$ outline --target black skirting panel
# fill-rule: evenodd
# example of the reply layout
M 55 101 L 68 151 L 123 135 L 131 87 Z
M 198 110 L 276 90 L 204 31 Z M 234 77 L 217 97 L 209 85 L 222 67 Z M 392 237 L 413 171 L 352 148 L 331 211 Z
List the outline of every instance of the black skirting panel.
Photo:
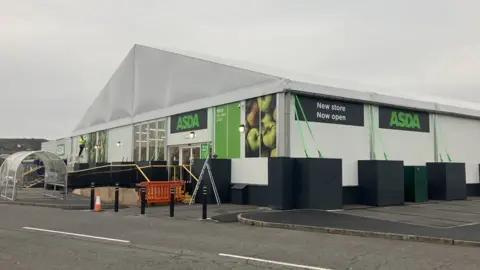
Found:
M 244 205 L 248 204 L 248 185 L 244 184 L 233 184 L 231 188 L 231 203 L 233 204 Z
M 231 170 L 231 159 L 210 159 L 210 166 L 212 174 L 220 199 L 221 203 L 229 203 L 230 201 Z M 211 184 L 210 177 L 207 170 L 205 170 L 202 181 L 202 185 L 206 183 L 208 192 L 207 201 L 208 204 L 216 203 L 215 196 Z M 192 168 L 192 172 L 195 176 L 199 177 L 203 166 L 205 162 L 205 159 L 195 159 Z M 202 196 L 202 188 L 200 188 L 194 202 L 200 203 Z
M 363 204 L 377 206 L 400 205 L 404 205 L 404 166 L 403 161 L 371 160 L 363 160 L 358 162 L 358 177 L 360 192 L 360 200 Z
M 267 185 L 248 185 L 247 188 L 248 205 L 254 205 L 258 206 L 267 207 L 270 205 L 270 201 L 269 188 Z
M 75 171 L 80 170 L 84 170 L 89 168 L 89 164 L 87 163 L 75 163 L 74 165 L 74 169 Z
M 135 163 L 138 167 L 140 167 L 143 173 L 150 179 L 151 173 L 150 161 L 139 161 Z M 146 180 L 145 178 L 139 170 L 135 169 L 136 173 L 135 172 L 135 177 L 141 182 L 145 182 Z
M 141 169 L 143 173 L 147 176 L 150 181 L 169 181 L 168 174 L 167 161 L 141 161 L 143 162 L 138 162 L 136 163 Z M 143 175 L 137 170 L 136 171 L 136 177 L 141 181 L 145 181 L 145 179 Z M 153 167 L 155 166 L 163 166 L 161 167 Z
M 294 178 L 293 198 L 296 209 L 322 209 L 326 210 L 339 209 L 343 208 L 342 165 L 342 159 L 300 158 L 295 158 L 294 161 L 293 180 Z
M 91 170 L 83 171 L 89 168 L 89 164 L 83 163 L 79 164 L 75 164 L 74 169 L 80 172 L 72 172 L 68 174 L 68 182 L 69 188 L 86 188 L 90 187 L 92 182 L 94 182 L 96 187 L 109 186 L 113 186 L 118 182 L 120 187 L 131 188 L 135 187 L 137 183 L 143 181 L 143 177 L 138 179 L 136 167 L 131 166 L 134 162 L 113 162 L 111 168 L 109 163 L 97 163 L 95 167 L 102 166 L 108 166 L 108 167 Z
M 343 186 L 343 205 L 352 205 L 361 204 L 359 187 L 357 186 Z
M 277 157 L 275 158 L 269 158 L 268 165 L 268 192 L 270 199 L 269 205 L 272 209 L 285 210 L 289 210 L 294 208 L 294 184 L 293 184 L 295 175 L 293 174 L 294 166 L 294 160 L 288 157 Z
M 470 184 L 466 184 L 467 197 L 468 196 L 480 196 L 480 183 L 468 183 Z
M 427 163 L 428 187 L 428 191 L 429 199 L 438 200 L 461 200 L 466 199 L 467 193 L 466 180 L 465 163 L 455 163 L 438 162 L 434 163 Z
M 151 167 L 151 171 L 150 180 L 153 181 L 167 181 L 169 180 L 167 164 L 167 161 L 151 161 L 150 163 Z M 153 167 L 155 166 L 162 166 L 160 167 Z

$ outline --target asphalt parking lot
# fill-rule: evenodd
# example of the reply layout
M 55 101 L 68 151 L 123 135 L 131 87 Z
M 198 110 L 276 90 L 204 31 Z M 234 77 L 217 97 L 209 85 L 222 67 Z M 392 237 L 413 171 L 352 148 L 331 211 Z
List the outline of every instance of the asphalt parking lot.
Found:
M 144 217 L 127 211 L 114 212 L 110 210 L 100 213 L 94 213 L 87 211 L 67 210 L 39 207 L 8 205 L 2 204 L 0 208 L 2 219 L 0 225 L 0 269 L 23 269 L 172 269 L 352 269 L 476 269 L 480 263 L 477 247 L 458 247 L 324 234 L 253 227 L 231 222 L 200 221 L 193 216 L 185 215 L 183 219 L 178 208 L 179 218 L 168 218 L 161 215 Z
M 426 203 L 408 203 L 403 206 L 377 207 L 365 207 L 359 206 L 348 208 L 344 211 L 340 211 L 339 213 L 376 219 L 392 221 L 408 224 L 430 227 L 430 228 L 445 229 L 476 225 L 480 224 L 480 198 L 472 197 L 467 200 L 455 201 L 430 201 Z

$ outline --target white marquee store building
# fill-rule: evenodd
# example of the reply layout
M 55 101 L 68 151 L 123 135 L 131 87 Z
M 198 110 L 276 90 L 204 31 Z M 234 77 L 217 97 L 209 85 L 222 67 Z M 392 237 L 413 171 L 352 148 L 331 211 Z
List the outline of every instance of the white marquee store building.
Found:
M 162 160 L 177 160 L 182 164 L 207 153 L 210 145 L 219 158 L 232 158 L 232 183 L 242 183 L 258 187 L 267 186 L 267 158 L 272 156 L 313 157 L 342 158 L 344 195 L 358 185 L 357 160 L 373 159 L 403 160 L 406 165 L 423 165 L 429 161 L 451 160 L 466 163 L 466 177 L 470 192 L 480 192 L 479 174 L 480 152 L 480 106 L 432 98 L 410 99 L 374 93 L 375 89 L 363 86 L 310 78 L 298 78 L 298 76 L 204 56 L 194 56 L 135 45 L 128 54 L 77 125 L 70 138 L 47 142 L 43 146 L 44 150 L 55 149 L 58 154 L 69 160 L 78 153 L 78 135 L 87 136 L 87 154 L 81 162 L 100 162 Z

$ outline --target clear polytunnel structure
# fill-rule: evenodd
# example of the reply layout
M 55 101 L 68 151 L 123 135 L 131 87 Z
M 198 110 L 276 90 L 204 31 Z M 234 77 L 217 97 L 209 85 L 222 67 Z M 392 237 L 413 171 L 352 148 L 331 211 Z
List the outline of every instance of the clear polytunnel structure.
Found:
M 63 189 L 63 194 L 66 198 L 67 192 L 67 167 L 63 160 L 57 155 L 51 152 L 45 151 L 21 151 L 8 156 L 0 166 L 0 195 L 3 199 L 12 201 L 16 199 L 19 191 L 23 188 L 23 184 L 25 173 L 25 167 L 23 161 L 30 157 L 34 157 L 42 162 L 45 173 L 44 176 L 44 196 L 55 196 L 55 192 L 58 190 Z M 49 189 L 53 190 L 52 195 L 47 192 Z

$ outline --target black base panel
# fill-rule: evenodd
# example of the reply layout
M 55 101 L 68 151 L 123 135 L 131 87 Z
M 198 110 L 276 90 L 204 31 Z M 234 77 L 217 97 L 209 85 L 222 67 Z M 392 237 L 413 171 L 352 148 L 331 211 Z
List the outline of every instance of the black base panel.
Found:
M 75 189 L 86 188 L 90 187 L 92 182 L 94 182 L 96 187 L 113 186 L 118 182 L 120 187 L 131 188 L 135 187 L 139 181 L 136 177 L 136 169 L 128 165 L 134 163 L 128 162 L 114 162 L 111 164 L 116 166 L 78 172 L 68 173 L 68 184 L 69 188 Z M 74 168 L 77 170 L 83 170 L 88 168 L 88 164 L 80 164 Z M 124 167 L 116 165 L 127 165 Z M 101 165 L 110 165 L 108 163 Z
M 269 158 L 268 163 L 268 189 L 270 200 L 269 205 L 272 209 L 281 210 L 289 210 L 294 208 L 294 189 L 293 183 L 295 175 L 293 175 L 294 165 L 294 160 L 290 158 L 286 157 L 278 157 L 274 158 Z
M 466 199 L 467 193 L 466 180 L 465 163 L 435 162 L 437 163 L 427 163 L 428 187 L 428 191 L 429 199 L 436 200 L 462 200 Z
M 363 203 L 360 199 L 360 190 L 358 186 L 344 186 L 343 189 L 343 204 L 346 205 L 360 205 Z M 480 196 L 480 183 L 467 183 L 466 186 L 467 192 L 467 196 L 471 196 L 473 197 Z
M 371 160 L 362 160 L 358 162 L 358 178 L 360 190 L 360 200 L 363 204 L 375 206 L 404 205 L 404 168 L 403 161 Z
M 343 192 L 342 190 L 343 196 L 343 205 L 354 205 L 360 204 L 362 203 L 360 199 L 360 191 L 358 186 L 343 186 Z
M 343 207 L 342 182 L 342 159 L 303 158 L 294 158 L 294 177 L 295 181 L 294 186 L 294 196 L 293 194 L 296 209 L 320 209 L 327 210 L 340 209 Z
M 269 187 L 266 185 L 249 185 L 247 186 L 248 200 L 248 205 L 253 205 L 265 207 L 268 207 L 270 203 L 269 192 Z
M 248 204 L 248 185 L 238 184 L 233 184 L 231 190 L 231 203 L 233 204 L 244 205 Z
M 480 196 L 480 183 L 469 183 L 471 184 L 466 184 L 467 197 L 468 196 Z
M 221 203 L 230 203 L 231 172 L 231 159 L 210 159 L 210 164 L 211 170 L 220 199 Z M 206 170 L 203 176 L 202 183 L 207 185 L 208 194 L 207 199 L 207 203 L 210 204 L 216 203 L 215 197 L 208 172 Z M 205 159 L 195 159 L 192 166 L 192 172 L 195 176 L 199 177 L 203 166 L 205 162 Z M 198 203 L 202 202 L 202 188 L 199 188 L 198 194 L 195 199 L 195 202 Z

